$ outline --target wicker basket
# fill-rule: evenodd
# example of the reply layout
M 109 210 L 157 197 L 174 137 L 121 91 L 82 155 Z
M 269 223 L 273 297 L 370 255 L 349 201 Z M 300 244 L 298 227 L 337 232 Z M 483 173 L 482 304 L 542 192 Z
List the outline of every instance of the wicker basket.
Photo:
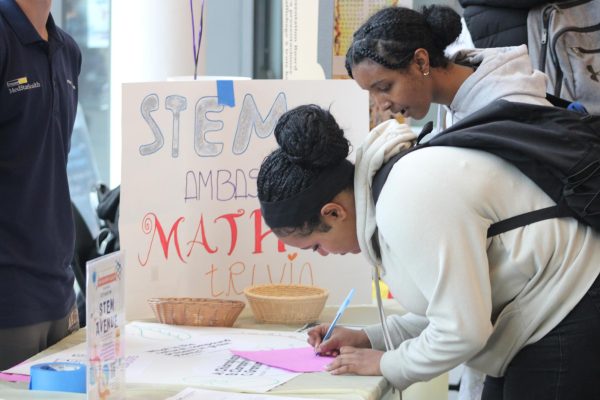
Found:
M 244 291 L 256 320 L 260 322 L 270 323 L 293 324 L 301 324 L 316 321 L 323 309 L 328 296 L 327 290 L 315 286 L 271 284 L 248 287 Z
M 231 327 L 245 306 L 244 301 L 200 298 L 150 298 L 148 302 L 158 320 L 162 323 L 179 325 L 202 326 Z

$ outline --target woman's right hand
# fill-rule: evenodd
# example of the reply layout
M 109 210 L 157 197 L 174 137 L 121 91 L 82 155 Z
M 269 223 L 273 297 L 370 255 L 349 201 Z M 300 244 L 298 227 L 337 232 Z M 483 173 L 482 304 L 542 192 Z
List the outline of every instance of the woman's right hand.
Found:
M 321 324 L 308 331 L 308 342 L 315 350 L 315 352 L 325 355 L 332 356 L 339 354 L 339 349 L 343 346 L 350 346 L 358 348 L 370 348 L 371 344 L 366 333 L 362 330 L 358 330 L 341 327 L 335 327 L 330 338 L 323 342 L 322 340 L 326 333 L 329 327 L 329 324 Z

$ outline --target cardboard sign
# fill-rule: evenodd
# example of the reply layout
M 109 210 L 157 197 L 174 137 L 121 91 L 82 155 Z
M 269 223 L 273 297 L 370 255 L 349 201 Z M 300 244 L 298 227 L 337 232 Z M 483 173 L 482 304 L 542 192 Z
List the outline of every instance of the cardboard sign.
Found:
M 353 81 L 310 81 L 253 80 L 249 81 L 212 81 L 132 83 L 123 85 L 123 128 L 120 224 L 121 248 L 126 250 L 127 280 L 127 319 L 149 317 L 153 315 L 146 299 L 153 297 L 203 297 L 244 300 L 243 289 L 250 285 L 264 283 L 285 283 L 317 285 L 330 290 L 329 304 L 340 304 L 349 288 L 356 287 L 356 303 L 370 303 L 370 267 L 361 255 L 331 256 L 323 257 L 311 251 L 286 248 L 271 232 L 262 219 L 256 189 L 256 180 L 261 161 L 277 147 L 273 133 L 276 122 L 285 111 L 303 104 L 314 103 L 330 110 L 356 148 L 368 131 L 368 95 Z

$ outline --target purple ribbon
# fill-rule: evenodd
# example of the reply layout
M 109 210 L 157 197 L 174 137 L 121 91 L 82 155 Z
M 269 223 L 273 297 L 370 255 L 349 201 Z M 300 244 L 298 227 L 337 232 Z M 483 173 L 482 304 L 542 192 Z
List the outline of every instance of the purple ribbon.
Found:
M 194 14 L 193 0 L 190 0 L 191 21 L 192 25 L 192 38 L 193 46 L 194 68 L 194 80 L 197 80 L 197 75 L 199 56 L 200 49 L 202 37 L 203 25 L 203 18 L 204 0 L 201 1 L 200 20 L 198 32 L 197 45 L 196 40 L 195 21 Z

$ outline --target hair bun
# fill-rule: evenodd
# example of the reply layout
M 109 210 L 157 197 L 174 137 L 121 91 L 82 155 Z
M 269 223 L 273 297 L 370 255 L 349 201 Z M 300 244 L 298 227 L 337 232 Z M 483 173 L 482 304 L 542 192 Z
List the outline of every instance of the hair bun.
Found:
M 283 153 L 294 163 L 308 169 L 321 169 L 330 165 L 336 165 L 346 158 L 349 152 L 349 142 L 344 136 L 344 132 L 339 126 L 330 112 L 316 105 L 312 104 L 299 106 L 285 113 L 276 124 L 275 131 L 275 137 Z
M 423 6 L 421 13 L 431 28 L 435 38 L 436 44 L 441 50 L 443 50 L 458 38 L 462 30 L 461 16 L 451 8 L 447 6 L 437 5 Z

